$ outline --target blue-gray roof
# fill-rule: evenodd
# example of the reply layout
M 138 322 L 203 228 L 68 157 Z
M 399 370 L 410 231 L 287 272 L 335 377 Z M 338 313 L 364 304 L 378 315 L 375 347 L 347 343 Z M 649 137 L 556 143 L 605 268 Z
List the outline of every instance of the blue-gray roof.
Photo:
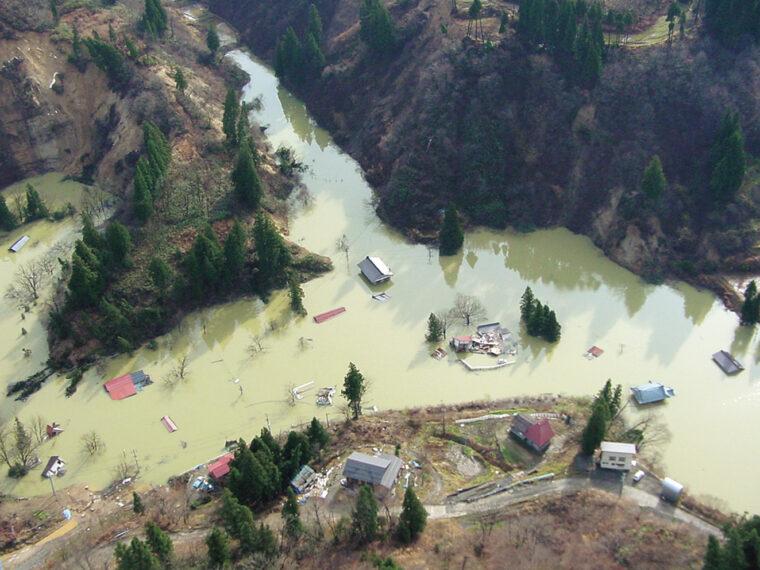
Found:
M 389 489 L 391 488 L 402 465 L 401 461 L 397 456 L 384 454 L 372 456 L 357 452 L 353 452 L 347 460 L 342 474 L 348 478 L 360 481 L 374 485 L 381 485 Z
M 741 371 L 745 368 L 731 355 L 727 351 L 722 350 L 712 355 L 713 360 L 721 367 L 726 374 L 733 374 Z
M 639 404 L 646 404 L 658 402 L 666 399 L 675 395 L 674 389 L 666 387 L 660 383 L 651 381 L 647 384 L 631 388 L 634 397 Z
M 390 270 L 380 258 L 367 256 L 364 260 L 357 264 L 366 278 L 373 284 L 379 283 L 389 279 L 393 274 Z
M 301 493 L 309 487 L 313 483 L 316 478 L 316 475 L 313 469 L 307 465 L 303 465 L 301 469 L 295 477 L 291 481 L 291 485 L 297 493 Z

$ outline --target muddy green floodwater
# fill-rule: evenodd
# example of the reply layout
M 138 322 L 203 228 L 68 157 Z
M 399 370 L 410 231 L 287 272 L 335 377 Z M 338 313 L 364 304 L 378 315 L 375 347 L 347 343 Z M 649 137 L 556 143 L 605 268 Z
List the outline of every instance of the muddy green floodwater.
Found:
M 332 257 L 336 270 L 303 286 L 308 318 L 292 319 L 285 293 L 274 294 L 267 305 L 250 298 L 189 315 L 176 330 L 158 340 L 158 350 L 142 349 L 87 372 L 75 397 L 64 399 L 65 379 L 53 379 L 24 405 L 2 400 L 0 415 L 28 420 L 35 414 L 62 424 L 66 433 L 40 448 L 39 456 L 62 455 L 69 469 L 59 485 L 83 481 L 97 487 L 109 483 L 122 456 L 139 465 L 144 482 L 157 483 L 221 453 L 225 439 L 250 438 L 269 422 L 276 433 L 312 419 L 340 418 L 339 406 L 320 407 L 315 404 L 316 387 L 340 386 L 350 361 L 370 380 L 365 406 L 386 409 L 545 393 L 576 395 L 595 393 L 608 377 L 628 388 L 654 379 L 675 388 L 677 396 L 653 411 L 664 419 L 673 437 L 661 449 L 666 474 L 684 483 L 692 494 L 716 496 L 734 510 L 760 512 L 760 495 L 753 479 L 760 466 L 760 443 L 752 436 L 760 429 L 757 339 L 710 294 L 685 285 L 651 286 L 605 258 L 588 239 L 561 229 L 524 234 L 478 230 L 468 234 L 461 254 L 442 259 L 422 245 L 412 245 L 379 221 L 370 206 L 371 192 L 356 162 L 339 150 L 307 114 L 302 104 L 280 87 L 271 71 L 240 50 L 229 54 L 251 77 L 243 98 L 261 97 L 262 107 L 251 117 L 265 127 L 272 146 L 289 145 L 309 168 L 304 177 L 311 200 L 294 203 L 289 238 L 311 250 Z M 515 364 L 495 371 L 469 372 L 450 354 L 440 362 L 428 356 L 434 347 L 423 342 L 428 313 L 451 307 L 458 293 L 477 297 L 486 308 L 488 322 L 497 320 L 514 332 L 520 349 Z M 44 333 L 38 323 L 21 339 L 19 312 L 2 300 L 3 384 L 35 371 L 44 352 Z M 526 286 L 554 309 L 563 328 L 561 341 L 555 346 L 525 337 L 519 325 L 519 299 Z M 156 382 L 130 399 L 112 402 L 101 386 L 107 380 L 142 367 Z M 359 276 L 356 264 L 367 255 L 379 255 L 395 272 L 391 282 L 372 288 Z M 735 377 L 725 377 L 709 358 L 718 349 L 730 349 L 748 369 Z M 3 478 L 3 490 L 23 495 L 48 491 L 36 470 L 18 484 Z M 108 446 L 104 455 L 92 459 L 82 452 L 81 436 L 94 429 Z M 185 355 L 189 370 L 185 380 L 170 387 L 162 381 Z M 320 325 L 312 316 L 343 305 L 347 312 Z M 288 405 L 288 388 L 314 382 L 294 406 Z M 0 243 L 5 268 L 21 261 L 4 252 L 16 233 Z M 45 225 L 24 230 L 45 245 Z M 168 414 L 180 429 L 169 434 L 159 420 Z M 606 351 L 592 362 L 583 356 L 593 344 Z M 487 356 L 470 356 L 472 364 L 493 364 Z M 29 342 L 34 356 L 26 361 L 19 353 Z M 371 298 L 381 290 L 392 297 L 384 303 Z M 349 247 L 346 255 L 336 243 L 345 234 Z M 631 416 L 650 412 L 629 406 Z M 255 338 L 263 350 L 250 351 Z

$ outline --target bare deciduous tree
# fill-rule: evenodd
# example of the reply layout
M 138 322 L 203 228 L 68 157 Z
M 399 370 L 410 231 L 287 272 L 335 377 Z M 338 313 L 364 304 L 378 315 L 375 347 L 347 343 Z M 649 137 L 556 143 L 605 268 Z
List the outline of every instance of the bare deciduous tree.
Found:
M 441 330 L 444 340 L 447 335 L 447 330 L 450 325 L 452 320 L 451 311 L 442 310 L 435 313 L 436 318 L 439 320 L 441 326 Z
M 39 415 L 35 415 L 31 421 L 31 425 L 30 429 L 36 446 L 38 446 L 46 439 L 47 433 L 46 427 L 46 423 L 43 418 Z
M 6 463 L 10 469 L 12 465 L 12 446 L 10 438 L 10 431 L 8 425 L 0 425 L 0 459 Z M 2 424 L 1 420 L 0 424 Z
M 16 272 L 13 283 L 8 289 L 6 293 L 6 297 L 14 299 L 22 303 L 36 301 L 39 297 L 40 292 L 49 279 L 53 275 L 55 268 L 55 260 L 47 255 L 33 260 L 19 267 Z
M 479 320 L 485 317 L 486 313 L 485 309 L 481 303 L 475 297 L 458 294 L 454 306 L 449 312 L 450 318 L 454 320 L 460 321 L 466 326 L 470 326 L 473 320 Z
M 82 436 L 82 444 L 85 452 L 91 456 L 100 455 L 105 452 L 106 447 L 104 442 L 98 433 L 94 431 L 90 431 Z
M 177 365 L 173 368 L 173 372 L 179 380 L 185 380 L 190 373 L 188 366 L 188 356 L 186 352 L 182 357 L 177 360 Z
M 263 343 L 263 338 L 259 335 L 252 335 L 250 338 L 250 342 L 247 350 L 251 358 L 256 357 L 260 353 L 266 350 L 266 348 Z

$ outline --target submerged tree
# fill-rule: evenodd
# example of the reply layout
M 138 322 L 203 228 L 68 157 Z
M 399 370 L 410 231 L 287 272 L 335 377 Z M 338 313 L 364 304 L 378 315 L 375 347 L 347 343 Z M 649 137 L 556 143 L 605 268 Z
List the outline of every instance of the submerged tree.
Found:
M 294 277 L 290 279 L 289 293 L 290 307 L 293 312 L 300 316 L 305 316 L 307 312 L 303 304 L 304 292 L 296 278 Z

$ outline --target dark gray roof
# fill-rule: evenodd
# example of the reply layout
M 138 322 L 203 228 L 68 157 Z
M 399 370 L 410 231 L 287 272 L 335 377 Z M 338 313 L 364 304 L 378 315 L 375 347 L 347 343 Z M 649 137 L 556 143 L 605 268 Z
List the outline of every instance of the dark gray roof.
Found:
M 490 332 L 495 332 L 493 331 L 499 332 L 501 328 L 500 322 L 493 322 L 495 323 L 490 323 L 477 326 L 477 332 L 483 334 Z
M 675 395 L 673 388 L 667 388 L 662 384 L 657 382 L 649 381 L 649 383 L 647 384 L 631 388 L 634 397 L 639 404 L 646 404 L 658 402 Z
M 391 488 L 402 465 L 401 461 L 397 456 L 384 454 L 372 456 L 357 452 L 353 452 L 347 460 L 343 471 L 343 475 L 348 478 L 353 479 L 374 485 L 381 485 L 389 489 Z
M 745 368 L 731 355 L 727 351 L 722 350 L 712 355 L 713 360 L 721 367 L 726 374 L 733 374 L 741 371 Z
M 517 414 L 512 421 L 510 430 L 515 434 L 523 436 L 527 430 L 534 422 L 531 418 L 523 414 Z
M 390 270 L 380 258 L 367 256 L 364 260 L 357 264 L 364 275 L 371 283 L 376 284 L 389 279 L 393 274 Z

